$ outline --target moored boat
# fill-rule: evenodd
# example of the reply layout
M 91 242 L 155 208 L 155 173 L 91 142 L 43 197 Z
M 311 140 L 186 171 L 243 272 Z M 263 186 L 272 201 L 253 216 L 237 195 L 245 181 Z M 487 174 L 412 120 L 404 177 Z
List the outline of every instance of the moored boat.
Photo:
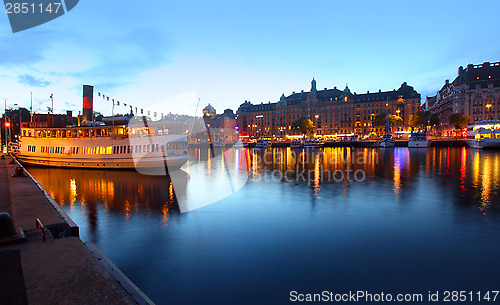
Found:
M 482 149 L 485 148 L 500 148 L 500 121 L 480 121 L 475 124 L 468 127 L 466 143 L 472 148 Z
M 393 147 L 395 146 L 395 142 L 390 134 L 385 134 L 382 139 L 377 144 L 377 146 L 385 148 Z
M 300 139 L 295 139 L 290 142 L 290 147 L 293 148 L 300 148 L 304 147 L 304 141 Z
M 427 138 L 427 136 L 425 132 L 413 132 L 412 134 L 411 132 L 410 138 L 408 142 L 408 147 L 411 148 L 425 148 L 429 146 L 429 142 Z
M 104 120 L 110 125 L 86 119 L 92 116 L 92 104 L 93 86 L 84 86 L 84 118 L 82 126 L 52 127 L 44 127 L 38 126 L 34 123 L 22 123 L 17 158 L 22 163 L 29 165 L 76 168 L 123 169 L 160 168 L 179 168 L 189 160 L 189 155 L 187 149 L 186 123 L 175 121 L 148 121 L 144 118 L 134 119 L 133 114 L 116 119 Z
M 258 140 L 256 143 L 256 147 L 259 148 L 268 148 L 272 146 L 272 142 L 269 140 Z
M 320 138 L 312 138 L 304 142 L 304 147 L 313 148 L 320 148 L 324 146 L 324 140 Z

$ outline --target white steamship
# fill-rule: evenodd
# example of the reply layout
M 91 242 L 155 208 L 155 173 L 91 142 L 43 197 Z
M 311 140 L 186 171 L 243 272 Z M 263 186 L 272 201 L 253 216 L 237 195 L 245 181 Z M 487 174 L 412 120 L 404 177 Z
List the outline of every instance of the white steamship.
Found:
M 189 160 L 187 148 L 186 123 L 176 121 L 156 121 L 152 122 L 135 118 L 131 115 L 123 117 L 106 118 L 101 122 L 90 122 L 86 120 L 92 118 L 93 104 L 93 87 L 85 85 L 83 91 L 83 119 L 82 126 L 61 128 L 42 127 L 32 123 L 22 123 L 17 159 L 24 164 L 33 165 L 59 167 L 115 169 L 168 168 L 179 168 Z

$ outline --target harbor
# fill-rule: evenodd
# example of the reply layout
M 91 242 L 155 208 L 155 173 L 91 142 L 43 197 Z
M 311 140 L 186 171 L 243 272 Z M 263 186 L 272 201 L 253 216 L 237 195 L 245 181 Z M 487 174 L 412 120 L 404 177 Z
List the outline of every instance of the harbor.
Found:
M 5 1 L 5 13 L 0 26 L 0 305 L 164 305 L 407 304 L 479 305 L 500 303 L 500 42 L 498 36 L 500 4 L 499 0 L 391 2 L 383 1 L 121 1 Z
M 65 213 L 78 224 L 81 238 L 94 244 L 156 304 L 219 304 L 228 299 L 237 299 L 239 304 L 273 304 L 286 302 L 289 290 L 314 291 L 316 286 L 344 291 L 354 286 L 369 290 L 400 291 L 425 292 L 430 288 L 443 290 L 463 285 L 476 290 L 494 290 L 497 268 L 494 259 L 500 252 L 498 233 L 500 218 L 498 207 L 500 175 L 499 170 L 500 155 L 495 151 L 477 150 L 464 147 L 392 148 L 324 148 L 314 150 L 283 148 L 247 148 L 229 149 L 215 148 L 215 158 L 208 148 L 190 149 L 190 160 L 184 169 L 190 177 L 174 187 L 169 176 L 146 176 L 133 171 L 69 169 L 31 167 L 27 169 L 46 189 Z M 233 179 L 235 192 L 229 188 L 226 167 L 233 177 L 247 177 L 243 187 Z M 199 201 L 202 207 L 187 210 L 183 205 L 184 200 Z M 219 292 L 222 287 L 231 287 L 223 295 Z

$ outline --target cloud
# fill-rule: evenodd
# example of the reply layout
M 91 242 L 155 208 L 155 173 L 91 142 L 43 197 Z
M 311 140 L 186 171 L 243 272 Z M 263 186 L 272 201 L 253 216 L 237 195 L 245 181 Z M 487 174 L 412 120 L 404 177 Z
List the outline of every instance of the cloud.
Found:
M 25 74 L 18 76 L 18 82 L 32 87 L 46 87 L 52 84 L 52 82 L 50 81 L 48 81 L 42 78 L 37 78 L 31 75 Z

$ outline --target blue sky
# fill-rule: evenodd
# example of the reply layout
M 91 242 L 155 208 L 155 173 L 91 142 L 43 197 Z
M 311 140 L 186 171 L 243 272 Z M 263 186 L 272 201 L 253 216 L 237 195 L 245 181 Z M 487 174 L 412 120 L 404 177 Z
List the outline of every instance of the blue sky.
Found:
M 34 92 L 34 109 L 44 111 L 50 104 L 49 96 L 53 92 L 56 111 L 81 110 L 82 84 L 93 84 L 96 90 L 131 105 L 160 112 L 194 114 L 198 97 L 201 108 L 210 103 L 221 113 L 226 107 L 235 110 L 245 99 L 257 103 L 278 100 L 282 93 L 290 94 L 294 91 L 309 90 L 312 77 L 317 80 L 318 89 L 349 86 L 352 91 L 359 92 L 397 89 L 405 80 L 425 97 L 439 89 L 446 78 L 453 79 L 460 65 L 500 61 L 500 41 L 498 37 L 500 4 L 499 0 L 469 1 L 416 1 L 412 4 L 401 1 L 193 1 L 104 1 L 82 0 L 75 8 L 63 16 L 36 28 L 12 34 L 5 12 L 0 13 L 0 100 L 7 99 L 7 109 L 17 104 L 29 108 L 30 92 Z M 96 98 L 95 109 L 110 115 L 111 104 Z M 117 108 L 115 112 L 127 112 L 127 107 Z

